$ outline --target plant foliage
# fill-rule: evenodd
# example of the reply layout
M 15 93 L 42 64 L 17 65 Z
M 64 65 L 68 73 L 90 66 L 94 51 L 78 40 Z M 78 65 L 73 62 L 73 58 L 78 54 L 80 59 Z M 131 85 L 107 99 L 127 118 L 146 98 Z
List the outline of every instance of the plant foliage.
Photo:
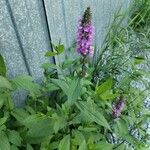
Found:
M 150 88 L 147 80 L 150 76 L 149 72 L 145 68 L 149 64 L 148 53 L 150 49 L 149 36 L 147 36 L 148 28 L 145 27 L 149 24 L 149 2 L 145 0 L 145 4 L 139 0 L 140 6 L 133 11 L 133 7 L 130 8 L 132 13 L 129 17 L 128 13 L 121 15 L 119 10 L 114 16 L 114 20 L 110 26 L 102 47 L 95 55 L 92 62 L 84 57 L 84 63 L 82 58 L 75 58 L 71 60 L 65 60 L 60 64 L 54 64 L 46 63 L 42 65 L 44 72 L 44 79 L 42 83 L 38 84 L 33 81 L 32 77 L 26 75 L 22 75 L 12 79 L 6 78 L 6 69 L 4 61 L 0 54 L 0 143 L 0 150 L 17 150 L 21 149 L 34 150 L 118 150 L 148 150 L 150 146 L 149 142 L 150 136 L 145 127 L 146 122 L 150 119 L 150 110 L 144 106 L 144 101 L 149 95 Z M 27 91 L 28 95 L 26 100 L 26 104 L 24 108 L 15 108 L 12 98 L 12 92 L 17 89 L 22 89 Z M 45 53 L 47 57 L 52 57 L 61 54 L 66 49 L 62 43 L 57 46 L 54 45 L 54 51 Z M 141 29 L 144 23 L 144 30 Z M 126 25 L 123 21 L 127 21 Z M 114 117 L 114 113 L 118 116 Z M 136 86 L 138 84 L 143 86 Z

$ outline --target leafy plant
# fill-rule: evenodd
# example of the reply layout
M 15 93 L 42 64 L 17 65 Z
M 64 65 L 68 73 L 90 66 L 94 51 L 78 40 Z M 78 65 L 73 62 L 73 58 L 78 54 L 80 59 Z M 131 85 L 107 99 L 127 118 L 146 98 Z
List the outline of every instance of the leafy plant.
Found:
M 126 18 L 126 15 L 121 15 L 119 11 L 115 16 L 107 35 L 100 53 L 96 53 L 94 58 L 87 57 L 93 51 L 91 43 L 86 39 L 90 43 L 88 46 L 88 52 L 82 45 L 83 40 L 80 36 L 78 46 L 82 47 L 82 51 L 78 51 L 82 58 L 75 58 L 71 60 L 65 60 L 60 64 L 54 64 L 46 63 L 42 65 L 44 72 L 44 80 L 40 85 L 34 82 L 31 76 L 22 75 L 12 79 L 6 78 L 6 68 L 2 57 L 0 57 L 1 62 L 0 65 L 0 133 L 0 149 L 11 150 L 23 149 L 32 150 L 80 150 L 118 150 L 133 149 L 137 150 L 142 149 L 148 150 L 150 146 L 149 143 L 149 134 L 144 126 L 150 116 L 150 112 L 144 105 L 144 100 L 149 94 L 149 84 L 146 77 L 149 77 L 149 73 L 145 69 L 140 67 L 140 65 L 148 65 L 148 60 L 147 55 L 142 52 L 146 49 L 148 53 L 149 44 L 144 41 L 148 38 L 140 36 L 140 41 L 136 42 L 139 36 L 133 28 L 133 14 L 127 24 L 122 24 Z M 17 108 L 14 106 L 11 93 L 17 89 L 22 89 L 28 92 L 25 108 Z M 88 31 L 92 29 L 90 8 L 87 8 L 83 16 L 83 20 L 80 25 L 84 31 L 78 31 L 86 38 L 92 34 Z M 46 53 L 46 57 L 52 57 L 61 54 L 65 48 L 62 43 L 57 46 L 53 46 L 55 51 Z M 139 83 L 144 86 L 140 88 L 135 85 Z M 93 63 L 88 59 L 94 59 Z M 138 136 L 134 135 L 138 132 Z

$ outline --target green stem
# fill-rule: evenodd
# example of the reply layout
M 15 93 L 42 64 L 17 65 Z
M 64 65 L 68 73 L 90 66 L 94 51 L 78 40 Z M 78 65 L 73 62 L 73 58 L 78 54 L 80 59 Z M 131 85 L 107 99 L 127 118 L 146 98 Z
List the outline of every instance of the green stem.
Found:
M 122 141 L 122 142 L 115 147 L 114 146 L 113 150 L 117 148 L 125 142 L 125 140 Z
M 86 56 L 83 56 L 82 61 L 82 67 L 81 76 L 84 77 L 86 73 L 86 65 L 85 67 L 86 61 Z

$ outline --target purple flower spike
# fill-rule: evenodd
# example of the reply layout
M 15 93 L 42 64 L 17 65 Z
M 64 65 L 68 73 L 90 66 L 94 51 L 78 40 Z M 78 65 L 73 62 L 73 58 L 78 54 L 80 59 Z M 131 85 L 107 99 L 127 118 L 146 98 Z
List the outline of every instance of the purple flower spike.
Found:
M 91 19 L 91 14 L 90 7 L 88 7 L 84 13 L 83 17 L 82 18 L 79 22 L 79 24 L 77 34 L 77 52 L 83 56 L 85 57 L 89 54 L 90 55 L 92 54 L 93 56 L 94 50 L 91 46 L 92 46 L 92 45 L 94 34 L 94 27 L 92 26 Z
M 120 98 L 119 101 L 118 100 L 114 106 L 113 104 L 113 110 L 112 115 L 115 120 L 117 118 L 120 117 L 121 113 L 122 112 L 125 105 L 124 100 L 123 102 L 122 98 Z

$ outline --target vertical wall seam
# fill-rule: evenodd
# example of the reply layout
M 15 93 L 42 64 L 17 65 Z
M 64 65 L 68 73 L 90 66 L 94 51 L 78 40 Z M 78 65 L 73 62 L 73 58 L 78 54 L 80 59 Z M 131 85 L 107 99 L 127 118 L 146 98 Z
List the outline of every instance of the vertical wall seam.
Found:
M 31 71 L 28 63 L 26 58 L 26 54 L 25 54 L 21 39 L 20 35 L 18 31 L 16 21 L 15 23 L 15 18 L 14 18 L 11 6 L 9 2 L 9 0 L 5 0 L 6 4 L 6 6 L 8 10 L 12 23 L 13 27 L 14 27 L 15 33 L 19 46 L 20 47 L 24 62 L 25 62 L 25 64 L 28 74 L 31 75 Z
M 42 3 L 45 17 L 46 25 L 47 30 L 49 39 L 50 41 L 50 48 L 53 52 L 52 40 L 50 31 L 49 26 L 47 14 L 45 5 L 45 1 L 43 0 L 42 1 Z M 56 60 L 54 56 L 53 59 L 53 63 L 56 64 Z
M 63 19 L 64 23 L 65 31 L 65 35 L 66 39 L 65 37 L 66 42 L 66 46 L 68 49 L 68 42 L 69 42 L 67 33 L 67 29 L 66 18 L 65 11 L 64 0 L 61 0 L 62 8 Z M 65 57 L 67 57 L 67 54 L 65 52 Z

